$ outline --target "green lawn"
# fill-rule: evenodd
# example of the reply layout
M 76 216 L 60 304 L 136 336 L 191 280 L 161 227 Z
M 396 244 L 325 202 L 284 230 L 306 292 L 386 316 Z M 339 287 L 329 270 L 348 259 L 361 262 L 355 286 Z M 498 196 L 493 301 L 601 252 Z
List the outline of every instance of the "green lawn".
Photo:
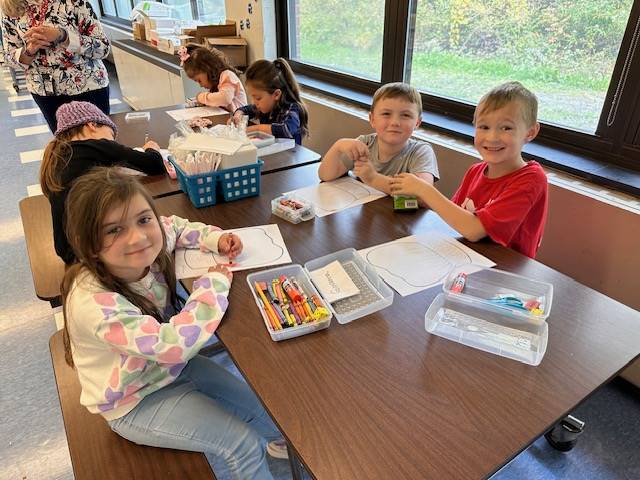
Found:
M 475 103 L 489 88 L 508 80 L 519 80 L 537 94 L 540 103 L 539 116 L 544 121 L 590 132 L 595 130 L 607 90 L 609 78 L 593 72 L 608 71 L 608 66 L 581 63 L 572 65 L 547 63 L 539 66 L 527 67 L 505 61 L 461 58 L 444 52 L 426 53 L 413 52 L 411 83 L 423 91 Z M 312 63 L 375 80 L 380 80 L 380 50 L 364 52 L 354 55 L 352 48 L 328 43 L 321 45 L 301 44 L 300 59 L 306 62 Z

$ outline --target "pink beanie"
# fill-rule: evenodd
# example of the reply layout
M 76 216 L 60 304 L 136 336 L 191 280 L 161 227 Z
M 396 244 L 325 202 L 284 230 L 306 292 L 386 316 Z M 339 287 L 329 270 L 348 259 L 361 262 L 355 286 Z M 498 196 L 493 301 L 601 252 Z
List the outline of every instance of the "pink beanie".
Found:
M 96 106 L 90 102 L 80 101 L 72 101 L 62 105 L 56 111 L 57 128 L 54 135 L 56 136 L 72 128 L 92 122 L 101 125 L 109 126 L 114 131 L 114 139 L 117 135 L 117 128 L 113 121 Z

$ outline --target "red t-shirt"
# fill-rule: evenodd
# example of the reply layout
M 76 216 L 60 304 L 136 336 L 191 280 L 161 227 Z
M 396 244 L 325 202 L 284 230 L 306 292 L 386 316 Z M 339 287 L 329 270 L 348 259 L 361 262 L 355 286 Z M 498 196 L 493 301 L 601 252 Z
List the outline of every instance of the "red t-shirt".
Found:
M 484 175 L 487 165 L 484 161 L 473 165 L 467 171 L 459 188 L 452 198 L 453 202 L 474 213 L 480 220 L 489 237 L 497 243 L 534 258 L 541 241 L 546 220 L 548 205 L 548 188 L 546 176 L 541 166 L 536 161 L 530 161 L 519 170 L 495 179 L 489 179 Z

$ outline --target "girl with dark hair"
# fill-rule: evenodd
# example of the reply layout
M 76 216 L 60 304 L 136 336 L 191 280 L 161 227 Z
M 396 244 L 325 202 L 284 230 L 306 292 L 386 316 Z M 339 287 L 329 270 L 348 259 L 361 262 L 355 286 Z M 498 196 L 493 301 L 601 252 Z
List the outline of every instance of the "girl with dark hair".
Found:
M 289 65 L 282 57 L 273 61 L 265 60 L 259 60 L 253 63 L 247 70 L 245 75 L 248 92 L 253 103 L 235 111 L 234 117 L 243 114 L 248 115 L 250 119 L 259 123 L 248 127 L 247 132 L 258 131 L 271 134 L 279 138 L 293 138 L 297 144 L 301 144 L 303 136 L 308 135 L 308 112 L 301 99 L 299 86 Z
M 215 49 L 210 49 L 197 45 L 190 45 L 186 47 L 181 47 L 178 53 L 184 70 L 188 77 L 197 82 L 201 87 L 206 88 L 208 92 L 200 92 L 195 99 L 203 105 L 220 107 L 232 112 L 247 104 L 247 97 L 242 83 L 238 77 L 239 72 L 230 65 L 222 53 Z
M 66 271 L 62 286 L 64 314 L 64 342 L 67 362 L 76 368 L 81 387 L 80 402 L 92 413 L 101 415 L 115 433 L 135 443 L 158 447 L 209 453 L 225 461 L 234 479 L 271 479 L 265 452 L 266 439 L 272 441 L 267 448 L 270 454 L 286 457 L 286 444 L 247 384 L 214 362 L 197 354 L 217 329 L 227 308 L 233 274 L 225 267 L 218 264 L 193 283 L 192 294 L 183 302 L 177 297 L 173 252 L 176 247 L 195 248 L 235 257 L 242 251 L 242 243 L 236 235 L 222 232 L 217 228 L 176 217 L 159 217 L 149 194 L 135 178 L 111 168 L 100 167 L 76 180 L 67 199 L 67 234 L 78 261 Z

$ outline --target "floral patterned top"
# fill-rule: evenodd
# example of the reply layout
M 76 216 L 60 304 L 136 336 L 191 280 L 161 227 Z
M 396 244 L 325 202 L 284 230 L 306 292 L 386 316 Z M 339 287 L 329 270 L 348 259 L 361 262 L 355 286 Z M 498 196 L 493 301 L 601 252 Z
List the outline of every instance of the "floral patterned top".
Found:
M 90 3 L 86 0 L 27 0 L 27 11 L 20 17 L 3 16 L 2 21 L 3 42 L 7 61 L 14 68 L 25 71 L 27 88 L 29 92 L 42 96 L 49 95 L 74 95 L 106 87 L 109 83 L 107 71 L 102 61 L 109 53 L 110 44 Z M 30 65 L 21 64 L 19 59 L 26 45 L 22 38 L 30 28 L 40 25 L 60 27 L 66 30 L 69 40 L 68 47 L 57 46 L 40 50 Z M 47 2 L 44 18 L 40 18 L 43 2 Z
M 227 308 L 230 283 L 226 276 L 217 272 L 207 273 L 193 283 L 192 293 L 180 312 L 175 312 L 168 299 L 168 285 L 157 265 L 153 264 L 145 277 L 128 285 L 155 303 L 165 318 L 159 319 L 144 314 L 121 294 L 107 289 L 86 270 L 78 273 L 66 302 L 66 318 L 71 340 L 72 354 L 81 386 L 80 401 L 90 412 L 100 414 L 108 421 L 122 417 L 130 411 L 146 396 L 173 382 L 187 364 L 211 337 L 218 326 Z M 172 216 L 160 218 L 167 236 L 167 250 L 172 252 L 176 247 L 199 248 L 217 253 L 217 244 L 222 233 L 218 228 Z

